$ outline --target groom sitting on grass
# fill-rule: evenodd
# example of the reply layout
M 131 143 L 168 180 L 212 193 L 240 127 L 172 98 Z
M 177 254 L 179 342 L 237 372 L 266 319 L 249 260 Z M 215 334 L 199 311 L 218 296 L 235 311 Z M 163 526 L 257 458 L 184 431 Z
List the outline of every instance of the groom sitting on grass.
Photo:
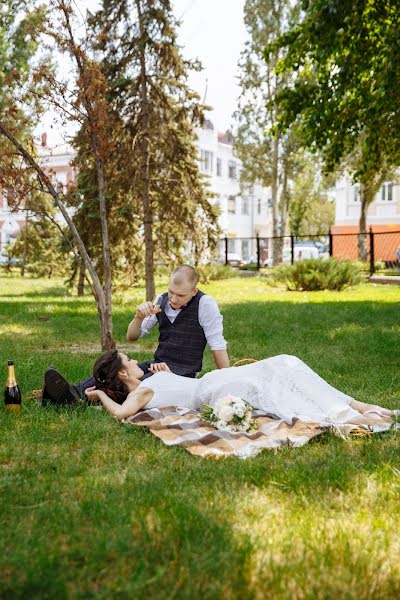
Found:
M 223 335 L 223 318 L 215 300 L 197 288 L 199 277 L 195 269 L 187 265 L 181 265 L 174 270 L 170 277 L 168 291 L 161 295 L 159 307 L 154 307 L 151 302 L 144 302 L 137 307 L 135 316 L 128 326 L 127 339 L 133 341 L 144 336 L 155 326 L 159 325 L 159 342 L 153 359 L 139 365 L 144 372 L 143 380 L 162 369 L 162 363 L 166 363 L 173 373 L 187 377 L 195 377 L 201 371 L 203 355 L 208 342 L 217 368 L 229 367 L 229 360 L 226 350 L 227 345 Z M 50 367 L 45 374 L 42 398 L 42 404 L 72 404 L 84 395 L 84 390 L 96 384 L 92 376 L 77 384 L 70 384 L 55 368 Z

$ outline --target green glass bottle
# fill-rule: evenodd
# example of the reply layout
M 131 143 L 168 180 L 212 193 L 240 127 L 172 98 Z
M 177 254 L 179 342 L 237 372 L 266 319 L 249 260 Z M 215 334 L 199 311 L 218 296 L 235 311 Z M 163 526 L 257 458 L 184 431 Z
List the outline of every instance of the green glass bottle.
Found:
M 6 385 L 4 393 L 4 398 L 5 408 L 9 411 L 15 413 L 19 413 L 21 409 L 21 400 L 22 402 L 21 392 L 16 380 L 15 374 L 14 361 L 10 360 L 8 362 L 8 369 Z

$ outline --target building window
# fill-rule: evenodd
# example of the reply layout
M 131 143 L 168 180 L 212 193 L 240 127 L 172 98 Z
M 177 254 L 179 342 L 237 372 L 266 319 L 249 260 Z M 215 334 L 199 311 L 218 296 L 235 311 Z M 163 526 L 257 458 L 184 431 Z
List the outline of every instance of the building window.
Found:
M 267 204 L 268 208 L 272 208 L 272 198 L 268 198 Z
M 381 200 L 384 201 L 389 201 L 389 202 L 393 200 L 393 183 L 384 183 L 386 184 L 382 185 L 381 192 Z
M 223 159 L 217 158 L 216 168 L 217 172 L 217 176 L 222 176 L 222 160 Z
M 249 215 L 249 198 L 247 197 L 242 197 L 242 215 Z
M 231 179 L 236 179 L 237 177 L 236 166 L 236 162 L 234 161 L 229 161 L 228 166 L 228 177 Z
M 213 153 L 210 151 L 205 150 L 201 150 L 201 171 L 204 173 L 212 173 L 213 167 Z
M 360 191 L 359 186 L 355 186 L 353 190 L 353 202 L 359 202 L 360 200 Z
M 228 199 L 228 213 L 233 214 L 237 213 L 236 212 L 236 197 L 234 196 L 229 196 Z
M 260 215 L 261 213 L 261 199 L 257 199 L 257 214 Z
M 231 238 L 229 238 L 228 241 L 228 253 L 235 253 L 236 247 L 236 240 Z

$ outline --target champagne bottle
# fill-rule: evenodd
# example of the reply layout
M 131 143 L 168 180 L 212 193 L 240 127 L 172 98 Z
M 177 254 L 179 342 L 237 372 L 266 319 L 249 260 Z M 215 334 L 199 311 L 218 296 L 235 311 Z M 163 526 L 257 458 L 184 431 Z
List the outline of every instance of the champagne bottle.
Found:
M 10 360 L 8 362 L 8 369 L 7 380 L 4 395 L 5 408 L 11 412 L 19 413 L 21 408 L 21 392 L 19 387 L 16 381 L 14 365 L 14 361 Z

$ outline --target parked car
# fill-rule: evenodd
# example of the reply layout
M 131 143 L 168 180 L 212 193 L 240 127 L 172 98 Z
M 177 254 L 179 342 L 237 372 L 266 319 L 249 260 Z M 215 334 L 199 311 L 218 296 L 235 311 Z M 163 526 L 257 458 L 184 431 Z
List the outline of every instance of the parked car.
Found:
M 260 266 L 263 267 L 271 266 L 271 259 L 261 255 L 260 260 Z M 245 261 L 245 264 L 252 265 L 256 265 L 257 263 L 257 256 L 250 256 L 248 260 Z
M 313 258 L 319 258 L 320 254 L 318 249 L 315 245 L 295 244 L 294 247 L 294 260 L 297 260 Z
M 17 258 L 13 257 L 10 257 L 6 254 L 1 253 L 0 256 L 0 265 L 5 266 L 15 266 L 19 265 L 23 263 L 22 259 Z
M 314 258 L 325 257 L 324 254 L 320 254 L 318 247 L 313 244 L 295 243 L 294 246 L 294 260 L 296 261 L 304 259 Z M 290 246 L 283 249 L 282 257 L 284 262 L 287 263 L 291 262 L 292 252 Z
M 235 266 L 240 267 L 242 266 L 246 263 L 238 253 L 228 253 L 227 256 L 227 263 L 232 266 Z

